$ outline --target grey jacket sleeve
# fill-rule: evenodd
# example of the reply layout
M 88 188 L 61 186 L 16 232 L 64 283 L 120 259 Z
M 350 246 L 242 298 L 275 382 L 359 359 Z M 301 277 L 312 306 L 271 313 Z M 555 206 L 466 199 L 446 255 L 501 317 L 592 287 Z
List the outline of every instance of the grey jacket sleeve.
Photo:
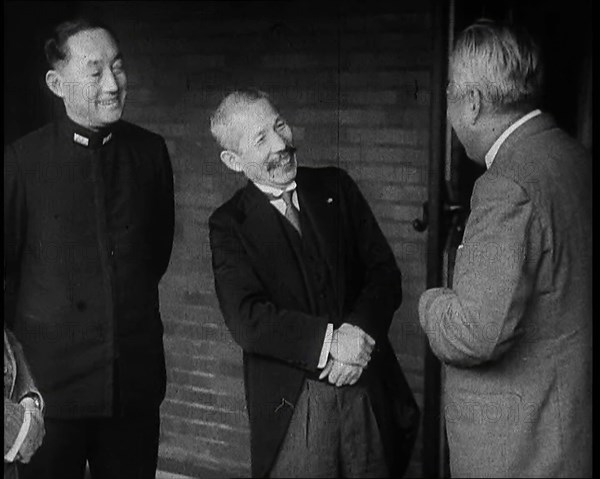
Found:
M 504 177 L 485 175 L 476 184 L 473 194 L 471 214 L 466 227 L 463 242 L 457 253 L 452 289 L 438 288 L 428 290 L 421 296 L 419 304 L 419 318 L 433 351 L 441 361 L 460 367 L 470 367 L 498 358 L 510 348 L 513 341 L 521 332 L 520 324 L 527 302 L 535 283 L 535 267 L 542 253 L 541 238 L 541 224 L 534 211 L 533 203 L 524 190 L 514 182 Z

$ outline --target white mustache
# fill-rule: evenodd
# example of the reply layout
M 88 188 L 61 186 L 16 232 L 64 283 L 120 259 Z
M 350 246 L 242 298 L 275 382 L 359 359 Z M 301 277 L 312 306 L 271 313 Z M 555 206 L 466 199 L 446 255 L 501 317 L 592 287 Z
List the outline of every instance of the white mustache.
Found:
M 267 170 L 271 170 L 279 167 L 282 161 L 289 159 L 291 161 L 295 152 L 295 148 L 292 147 L 288 148 L 282 152 L 277 154 L 270 160 L 267 166 Z

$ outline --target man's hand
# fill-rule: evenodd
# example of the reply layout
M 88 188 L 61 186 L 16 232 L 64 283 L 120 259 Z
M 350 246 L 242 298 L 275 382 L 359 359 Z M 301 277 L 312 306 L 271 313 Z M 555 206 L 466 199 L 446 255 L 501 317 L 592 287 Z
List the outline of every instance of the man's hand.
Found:
M 366 367 L 370 359 L 375 342 L 372 338 L 359 327 L 344 322 L 333 334 L 330 353 L 333 358 L 344 363 Z
M 28 433 L 20 448 L 16 458 L 19 461 L 23 463 L 28 463 L 35 452 L 39 448 L 42 443 L 43 438 L 45 434 L 44 422 L 42 413 L 35 405 L 34 401 L 30 398 L 26 398 L 21 401 L 21 405 L 25 408 L 25 414 L 29 414 L 31 416 L 31 420 Z
M 338 387 L 346 385 L 352 385 L 356 383 L 360 377 L 363 371 L 362 367 L 355 365 L 343 363 L 330 357 L 325 367 L 319 377 L 320 380 L 327 376 L 330 383 L 335 385 Z

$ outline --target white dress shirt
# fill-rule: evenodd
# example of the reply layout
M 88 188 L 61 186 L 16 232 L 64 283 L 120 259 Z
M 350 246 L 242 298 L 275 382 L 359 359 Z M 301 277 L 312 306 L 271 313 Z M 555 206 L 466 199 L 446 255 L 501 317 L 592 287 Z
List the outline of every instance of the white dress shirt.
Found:
M 286 206 L 285 202 L 281 197 L 284 192 L 289 191 L 293 191 L 292 196 L 292 201 L 295 207 L 300 211 L 300 207 L 296 190 L 297 186 L 295 180 L 284 189 L 281 189 L 270 186 L 254 183 L 258 189 L 269 195 L 280 197 L 279 198 L 270 200 L 271 204 L 283 215 L 285 216 Z

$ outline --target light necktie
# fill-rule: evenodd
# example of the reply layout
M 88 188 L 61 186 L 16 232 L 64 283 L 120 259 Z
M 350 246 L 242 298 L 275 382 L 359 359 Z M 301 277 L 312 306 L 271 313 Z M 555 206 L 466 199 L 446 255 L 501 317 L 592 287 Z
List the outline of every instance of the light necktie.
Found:
M 301 236 L 302 236 L 300 225 L 299 212 L 295 205 L 293 204 L 292 197 L 293 190 L 291 191 L 284 191 L 281 197 L 286 205 L 285 215 L 284 215 Z

